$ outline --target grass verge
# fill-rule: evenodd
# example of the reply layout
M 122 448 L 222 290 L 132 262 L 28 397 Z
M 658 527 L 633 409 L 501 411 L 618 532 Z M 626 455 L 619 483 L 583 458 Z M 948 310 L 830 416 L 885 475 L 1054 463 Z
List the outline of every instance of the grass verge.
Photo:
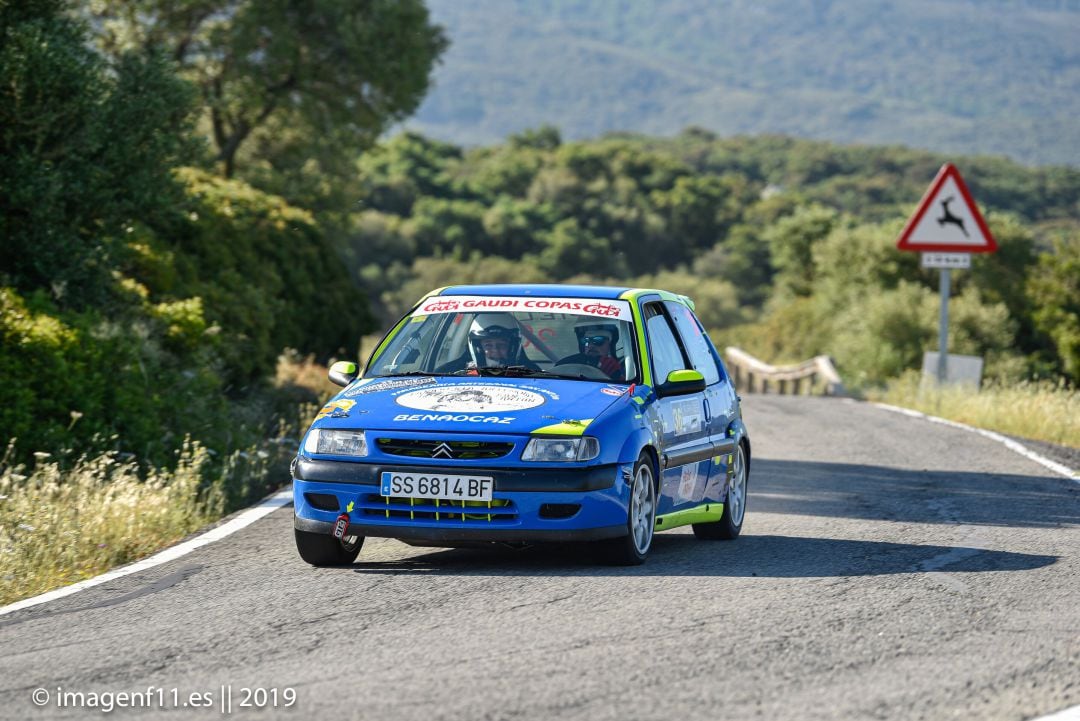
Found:
M 289 480 L 288 464 L 297 447 L 300 431 L 306 427 L 318 406 L 313 400 L 327 397 L 335 388 L 326 381 L 326 369 L 310 359 L 287 353 L 280 359 L 274 384 L 279 402 L 276 433 L 271 426 L 266 440 L 222 458 L 193 440 L 184 443 L 170 468 L 143 468 L 131 455 L 108 452 L 88 455 L 75 461 L 50 458 L 49 454 L 37 453 L 33 467 L 12 463 L 14 439 L 0 462 L 0 606 L 89 578 L 155 553 L 233 511 L 251 503 Z M 271 406 L 257 406 L 259 413 L 273 414 Z
M 181 450 L 176 469 L 169 471 L 152 470 L 143 478 L 134 461 L 120 462 L 113 453 L 78 460 L 71 468 L 63 471 L 57 462 L 39 462 L 29 474 L 23 466 L 4 465 L 0 473 L 0 606 L 94 576 L 113 567 L 141 558 L 178 540 L 222 515 L 226 501 L 221 478 L 208 486 L 201 481 L 210 456 L 205 448 L 190 442 Z
M 1080 449 L 1080 391 L 1049 382 L 1027 382 L 1009 385 L 986 384 L 981 390 L 959 387 L 940 388 L 920 383 L 919 373 L 911 372 L 891 382 L 884 391 L 866 393 L 869 399 L 904 407 L 989 430 Z

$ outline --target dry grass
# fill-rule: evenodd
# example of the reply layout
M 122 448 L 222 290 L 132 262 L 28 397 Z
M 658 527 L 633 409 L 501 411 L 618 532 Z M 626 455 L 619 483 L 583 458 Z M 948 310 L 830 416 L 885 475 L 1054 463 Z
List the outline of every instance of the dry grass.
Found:
M 978 391 L 955 387 L 938 388 L 920 384 L 918 373 L 910 373 L 890 383 L 884 393 L 870 394 L 872 399 L 909 408 L 986 429 L 1017 436 L 1080 448 L 1080 391 L 1049 382 L 1028 382 L 1006 386 L 990 384 Z
M 299 389 L 310 393 L 321 403 L 342 389 L 328 380 L 328 367 L 316 362 L 313 355 L 303 356 L 292 349 L 288 349 L 278 357 L 274 381 L 275 387 L 279 389 L 290 388 Z
M 5 464 L 0 469 L 0 605 L 97 575 L 109 568 L 138 559 L 174 542 L 222 515 L 224 503 L 221 481 L 207 488 L 201 481 L 203 467 L 209 460 L 207 450 L 191 442 L 182 451 L 175 471 L 167 472 L 152 471 L 146 479 L 140 479 L 134 462 L 120 462 L 112 453 L 80 460 L 69 470 L 63 472 L 58 464 L 43 459 L 28 475 L 24 467 Z
M 173 470 L 155 469 L 141 472 L 134 460 L 121 460 L 115 452 L 81 459 L 74 463 L 61 464 L 41 453 L 32 469 L 11 463 L 14 441 L 0 460 L 0 606 L 84 579 L 152 554 L 216 520 L 230 510 L 251 502 L 288 478 L 287 464 L 297 447 L 299 431 L 306 428 L 319 405 L 311 401 L 311 393 L 325 399 L 340 388 L 329 383 L 325 367 L 294 353 L 279 358 L 277 386 L 297 389 L 297 398 L 284 397 L 289 410 L 280 418 L 276 434 L 261 443 L 214 462 L 211 452 L 194 441 L 184 444 Z

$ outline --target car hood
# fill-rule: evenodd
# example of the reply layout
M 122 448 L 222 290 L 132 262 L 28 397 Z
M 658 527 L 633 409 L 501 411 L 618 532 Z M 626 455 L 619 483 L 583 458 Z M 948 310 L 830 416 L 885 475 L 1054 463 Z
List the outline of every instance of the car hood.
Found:
M 355 381 L 322 408 L 316 417 L 313 428 L 352 428 L 405 431 L 437 431 L 463 433 L 525 434 L 546 430 L 555 433 L 571 431 L 581 424 L 560 425 L 567 421 L 587 422 L 595 418 L 620 398 L 626 403 L 628 387 L 592 381 L 527 378 L 455 377 L 400 377 L 360 379 Z

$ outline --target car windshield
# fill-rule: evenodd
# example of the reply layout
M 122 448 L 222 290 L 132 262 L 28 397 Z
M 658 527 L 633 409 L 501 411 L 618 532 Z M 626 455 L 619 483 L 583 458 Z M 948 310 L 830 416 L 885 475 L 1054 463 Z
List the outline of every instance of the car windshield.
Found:
M 636 382 L 638 370 L 630 308 L 627 301 L 569 298 L 453 296 L 425 299 L 371 365 L 364 377 L 404 375 L 472 375 L 554 377 L 621 383 Z

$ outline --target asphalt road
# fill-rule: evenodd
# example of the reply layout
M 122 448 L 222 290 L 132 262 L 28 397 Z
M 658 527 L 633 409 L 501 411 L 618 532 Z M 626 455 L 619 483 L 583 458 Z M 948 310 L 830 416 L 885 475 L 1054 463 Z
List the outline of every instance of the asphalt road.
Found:
M 738 719 L 1026 719 L 1080 704 L 1080 485 L 974 434 L 840 399 L 747 396 L 744 407 L 754 446 L 747 521 L 737 542 L 698 542 L 687 528 L 658 535 L 648 564 L 630 569 L 602 567 L 578 547 L 482 551 L 417 549 L 390 540 L 370 539 L 353 567 L 316 570 L 300 562 L 293 547 L 290 506 L 178 560 L 0 619 L 0 719 L 102 717 L 101 710 L 56 705 L 65 692 L 105 705 L 108 693 L 155 691 L 124 700 L 141 708 L 113 711 L 125 718 L 315 717 L 337 719 Z M 213 707 L 163 710 L 193 693 Z M 232 714 L 222 714 L 222 685 L 231 688 Z M 39 687 L 50 693 L 45 706 L 35 707 L 30 696 Z M 243 695 L 270 708 L 241 707 Z

